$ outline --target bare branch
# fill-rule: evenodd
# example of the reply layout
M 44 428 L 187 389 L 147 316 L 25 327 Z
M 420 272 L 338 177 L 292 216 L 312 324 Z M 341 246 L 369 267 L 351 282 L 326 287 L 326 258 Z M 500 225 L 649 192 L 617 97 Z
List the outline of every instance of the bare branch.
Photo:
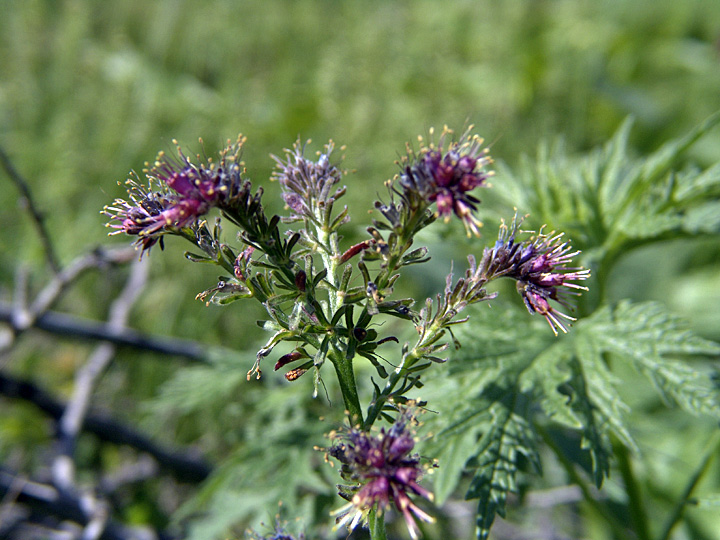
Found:
M 98 248 L 77 258 L 64 268 L 45 286 L 32 303 L 29 309 L 33 320 L 51 308 L 67 287 L 88 270 L 107 267 L 112 264 L 125 264 L 133 260 L 137 253 L 134 248 L 125 247 L 120 249 L 110 249 Z
M 60 265 L 47 229 L 45 225 L 44 216 L 38 209 L 33 199 L 28 182 L 23 178 L 13 165 L 9 157 L 0 145 L 0 162 L 9 177 L 17 187 L 28 210 L 34 222 L 44 249 L 45 256 L 48 264 L 54 273 L 60 272 Z
M 88 515 L 88 507 L 94 506 L 90 496 L 81 497 L 59 490 L 52 486 L 25 478 L 10 470 L 0 467 L 0 498 L 4 498 L 8 494 L 12 492 L 16 503 L 26 505 L 36 512 L 42 515 L 52 515 L 62 520 L 68 520 L 77 523 L 86 528 L 91 523 L 92 517 Z M 147 528 L 131 528 L 108 519 L 102 531 L 97 536 L 97 540 L 157 540 L 172 538 L 166 533 L 153 531 Z
M 15 337 L 34 325 L 37 319 L 43 315 L 58 299 L 67 288 L 71 284 L 86 271 L 95 268 L 102 268 L 112 264 L 124 264 L 133 259 L 135 252 L 132 248 L 113 249 L 109 250 L 98 248 L 89 253 L 79 257 L 68 266 L 55 274 L 32 302 L 28 302 L 28 270 L 20 266 L 16 272 L 15 289 L 11 310 L 7 319 L 11 324 L 12 331 L 0 344 L 0 351 L 10 350 Z
M 157 477 L 159 467 L 157 462 L 148 455 L 141 455 L 133 462 L 123 466 L 119 467 L 119 470 L 105 476 L 100 480 L 98 488 L 101 492 L 107 496 L 111 496 L 121 488 L 130 484 L 134 484 L 148 480 Z
M 58 487 L 69 489 L 74 485 L 74 453 L 75 443 L 89 405 L 90 397 L 97 381 L 115 354 L 115 346 L 106 342 L 99 345 L 93 352 L 83 367 L 77 372 L 73 394 L 58 424 L 58 453 L 53 464 L 53 475 L 55 483 Z M 144 287 L 147 277 L 147 263 L 139 260 L 133 264 L 127 283 L 122 292 L 112 304 L 108 323 L 111 329 L 115 330 L 124 328 L 132 306 Z
M 125 346 L 142 350 L 180 357 L 199 362 L 207 362 L 207 354 L 208 346 L 200 343 L 181 339 L 150 336 L 127 328 L 119 329 L 113 329 L 106 323 L 84 319 L 71 315 L 49 311 L 38 317 L 32 327 L 54 334 L 93 340 L 107 341 L 120 346 Z M 12 323 L 13 309 L 9 303 L 0 302 L 0 322 Z
M 84 432 L 93 434 L 103 441 L 114 444 L 130 446 L 155 458 L 161 468 L 169 472 L 181 482 L 200 482 L 207 478 L 212 470 L 212 466 L 195 453 L 176 451 L 155 443 L 147 437 L 136 430 L 102 414 L 92 413 L 85 417 L 82 428 Z M 32 382 L 20 380 L 0 372 L 0 394 L 10 398 L 25 400 L 33 404 L 53 419 L 58 420 L 62 417 L 66 405 Z

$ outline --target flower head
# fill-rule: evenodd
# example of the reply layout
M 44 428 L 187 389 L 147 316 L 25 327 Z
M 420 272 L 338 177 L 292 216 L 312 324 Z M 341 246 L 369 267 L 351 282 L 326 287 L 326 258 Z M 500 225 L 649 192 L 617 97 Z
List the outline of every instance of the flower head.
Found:
M 113 205 L 106 206 L 102 212 L 111 218 L 107 226 L 117 230 L 109 234 L 125 233 L 129 235 L 137 236 L 143 252 L 151 248 L 163 235 L 193 224 L 213 207 L 226 207 L 231 205 L 243 188 L 242 163 L 238 160 L 244 139 L 241 135 L 235 144 L 229 144 L 220 154 L 220 159 L 217 164 L 210 160 L 196 164 L 178 148 L 178 157 L 170 158 L 163 152 L 159 153 L 152 167 L 143 170 L 149 182 L 147 187 L 140 184 L 139 179 L 131 178 L 127 181 L 129 200 L 116 199 Z
M 127 179 L 129 201 L 117 198 L 113 204 L 105 207 L 102 212 L 111 218 L 106 226 L 116 230 L 110 233 L 111 235 L 123 233 L 138 237 L 137 243 L 142 249 L 142 254 L 162 239 L 162 232 L 168 223 L 173 221 L 178 210 L 167 196 L 167 194 L 159 191 L 153 192 L 143 186 L 133 179 Z
M 487 149 L 482 147 L 483 139 L 469 134 L 472 126 L 456 141 L 447 141 L 453 132 L 445 127 L 437 144 L 430 142 L 427 146 L 421 138 L 421 149 L 416 153 L 412 150 L 401 164 L 403 168 L 399 181 L 406 197 L 416 195 L 425 200 L 428 204 L 436 203 L 436 216 L 449 220 L 453 213 L 462 220 L 469 237 L 472 234 L 478 235 L 482 224 L 474 215 L 480 200 L 470 193 L 476 188 L 487 186 L 487 179 L 492 175 L 492 171 L 486 171 L 485 167 L 492 162 Z
M 315 162 L 304 157 L 304 145 L 298 140 L 293 146 L 293 150 L 286 150 L 286 157 L 284 161 L 277 156 L 273 156 L 277 164 L 277 169 L 274 173 L 272 178 L 279 181 L 281 186 L 283 199 L 288 207 L 293 213 L 289 220 L 298 220 L 307 219 L 322 224 L 328 224 L 333 203 L 345 193 L 345 188 L 336 188 L 344 172 L 331 162 L 330 158 L 334 148 L 334 144 L 331 140 L 325 146 L 325 151 L 318 154 L 318 158 Z
M 549 301 L 553 301 L 571 310 L 570 297 L 579 295 L 581 290 L 588 288 L 571 282 L 587 280 L 590 276 L 590 270 L 579 267 L 566 267 L 580 251 L 573 251 L 569 242 L 563 241 L 563 233 L 546 233 L 540 232 L 525 242 L 516 242 L 515 238 L 522 220 L 515 216 L 509 228 L 503 223 L 500 228 L 499 236 L 494 248 L 485 248 L 481 265 L 486 276 L 490 279 L 506 276 L 516 280 L 517 289 L 530 313 L 538 313 L 545 317 L 556 336 L 559 331 L 568 332 L 563 319 L 574 322 L 574 318 L 554 308 Z
M 374 436 L 367 432 L 354 428 L 330 435 L 335 439 L 335 443 L 327 453 L 341 463 L 344 479 L 358 483 L 346 493 L 340 493 L 351 501 L 336 512 L 338 526 L 347 525 L 351 530 L 367 518 L 368 512 L 375 506 L 380 513 L 388 508 L 391 501 L 402 514 L 412 537 L 417 538 L 419 533 L 415 518 L 430 522 L 435 520 L 415 505 L 410 496 L 414 494 L 432 500 L 434 495 L 418 484 L 424 471 L 417 454 L 411 454 L 415 441 L 409 425 L 414 419 L 412 409 L 406 409 L 388 430 L 382 429 L 379 434 Z

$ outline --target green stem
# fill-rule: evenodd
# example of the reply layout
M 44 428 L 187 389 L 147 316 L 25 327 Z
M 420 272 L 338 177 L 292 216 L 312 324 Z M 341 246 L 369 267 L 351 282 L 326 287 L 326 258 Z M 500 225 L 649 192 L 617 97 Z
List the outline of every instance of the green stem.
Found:
M 386 529 L 385 531 L 384 515 L 381 513 L 379 513 L 374 509 L 369 512 L 368 521 L 371 540 L 387 540 Z
M 387 286 L 401 259 L 407 250 L 411 247 L 413 235 L 417 232 L 416 229 L 420 220 L 424 217 L 425 209 L 416 209 L 401 232 L 397 240 L 395 250 L 390 255 L 384 268 L 376 278 L 376 284 L 379 289 L 383 289 Z
M 623 479 L 628 497 L 628 508 L 632 523 L 638 540 L 650 540 L 651 537 L 648 525 L 648 521 L 646 509 L 643 503 L 644 499 L 634 473 L 628 450 L 622 444 L 618 443 L 615 449 L 615 454 L 618 460 L 619 469 Z
M 398 383 L 405 377 L 409 370 L 423 355 L 419 352 L 428 343 L 432 343 L 438 332 L 443 332 L 443 327 L 433 322 L 416 344 L 413 349 L 404 355 L 400 364 L 390 375 L 384 388 L 380 394 L 370 406 L 368 410 L 368 415 L 365 421 L 364 429 L 369 430 L 379 415 L 385 403 L 392 394 Z
M 381 394 L 377 396 L 376 400 L 372 402 L 368 410 L 368 414 L 363 427 L 365 430 L 369 430 L 376 420 L 381 410 L 389 395 L 391 394 L 400 378 L 400 371 L 396 371 L 391 374 L 387 383 Z
M 658 540 L 668 540 L 674 527 L 680 520 L 690 497 L 697 484 L 707 470 L 712 459 L 718 452 L 718 446 L 720 446 L 720 432 L 716 430 L 714 435 L 707 447 L 707 450 L 703 459 L 695 472 L 691 477 L 682 495 L 678 500 L 676 505 L 660 535 Z
M 571 481 L 579 487 L 583 494 L 584 498 L 588 505 L 600 515 L 611 528 L 615 534 L 616 538 L 624 540 L 631 540 L 634 538 L 618 520 L 608 507 L 594 497 L 588 486 L 588 482 L 582 478 L 575 468 L 574 464 L 566 456 L 562 450 L 549 435 L 542 426 L 536 425 L 536 429 L 544 441 L 556 456 L 568 475 Z
M 360 403 L 352 364 L 352 360 L 347 358 L 341 351 L 335 349 L 330 352 L 328 356 L 334 365 L 346 409 L 350 415 L 352 425 L 362 424 L 363 420 L 362 410 Z

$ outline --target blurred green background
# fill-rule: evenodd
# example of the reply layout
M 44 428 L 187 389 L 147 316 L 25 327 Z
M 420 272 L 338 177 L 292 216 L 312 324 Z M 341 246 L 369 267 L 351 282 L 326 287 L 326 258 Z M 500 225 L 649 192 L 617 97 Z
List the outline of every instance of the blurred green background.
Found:
M 513 166 L 523 154 L 534 154 L 540 141 L 562 136 L 571 150 L 583 151 L 606 141 L 628 114 L 637 118 L 632 143 L 641 154 L 686 131 L 720 107 L 720 3 L 700 0 L 492 1 L 170 0 L 147 1 L 131 0 L 0 0 L 0 143 L 33 190 L 64 264 L 98 244 L 125 244 L 127 238 L 107 238 L 101 208 L 125 192 L 117 184 L 161 150 L 171 150 L 174 137 L 189 151 L 200 151 L 199 136 L 209 156 L 240 131 L 249 137 L 244 155 L 250 179 L 267 189 L 266 205 L 279 211 L 277 185 L 267 183 L 274 162 L 268 156 L 290 146 L 298 138 L 312 138 L 316 150 L 329 138 L 346 147 L 344 166 L 354 172 L 346 178 L 353 221 L 347 235 L 363 233 L 374 198 L 384 193 L 382 182 L 396 173 L 395 160 L 418 135 L 445 124 L 459 130 L 469 122 L 485 137 L 495 159 Z M 170 238 L 162 255 L 157 248 L 150 258 L 152 281 L 133 314 L 132 325 L 145 331 L 223 345 L 247 353 L 247 369 L 262 338 L 253 323 L 262 313 L 255 307 L 206 308 L 193 297 L 216 281 L 217 271 L 185 262 L 180 241 Z M 720 340 L 720 276 L 717 244 L 695 241 L 653 247 L 630 256 L 619 268 L 614 298 L 660 299 L 692 321 L 695 330 L 707 337 Z M 226 444 L 201 430 L 202 423 L 166 423 L 139 406 L 182 364 L 125 351 L 104 378 L 97 402 L 172 442 L 203 442 L 206 452 L 221 454 Z M 4 175 L 0 184 L 0 298 L 10 300 L 17 267 L 29 268 L 33 291 L 46 282 L 41 245 L 12 185 Z M 4 364 L 14 372 L 48 385 L 61 395 L 70 389 L 73 374 L 90 346 L 36 334 L 22 342 Z M 50 426 L 27 430 L 22 418 L 36 418 L 19 404 L 1 403 L 2 454 L 28 466 L 40 458 L 28 449 L 47 442 Z M 122 283 L 122 271 L 84 277 L 64 298 L 58 310 L 99 319 Z M 459 226 L 451 225 L 459 238 L 457 249 L 445 244 L 442 234 L 425 240 L 436 252 L 439 284 L 450 263 L 446 259 L 468 251 Z M 720 135 L 716 130 L 691 150 L 701 165 L 717 159 Z M 212 424 L 231 421 L 209 410 L 206 420 Z M 485 239 L 494 237 L 497 224 L 489 222 Z M 496 191 L 504 188 L 500 174 L 493 181 Z M 512 207 L 490 212 L 510 216 Z M 429 292 L 419 287 L 410 292 L 418 296 Z

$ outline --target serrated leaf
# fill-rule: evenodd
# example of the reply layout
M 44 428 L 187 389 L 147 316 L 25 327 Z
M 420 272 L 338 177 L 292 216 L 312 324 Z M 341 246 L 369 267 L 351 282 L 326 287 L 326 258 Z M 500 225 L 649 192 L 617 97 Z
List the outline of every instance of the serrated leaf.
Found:
M 225 402 L 235 392 L 239 385 L 246 381 L 245 370 L 238 368 L 237 355 L 226 352 L 209 353 L 210 365 L 194 366 L 188 366 L 178 371 L 169 379 L 162 384 L 157 396 L 146 408 L 151 412 L 161 414 L 168 410 L 185 414 L 200 410 L 207 407 Z
M 713 374 L 705 367 L 677 358 L 695 355 L 720 355 L 720 345 L 698 337 L 687 330 L 677 317 L 669 315 L 659 304 L 651 302 L 636 304 L 625 301 L 614 307 L 605 307 L 578 325 L 577 331 L 587 339 L 593 341 L 599 351 L 614 354 L 619 358 L 631 362 L 635 368 L 649 378 L 666 402 L 675 403 L 689 412 L 696 414 L 702 413 L 720 417 L 720 391 L 711 378 Z
M 563 385 L 571 381 L 573 374 L 568 362 L 568 354 L 572 353 L 568 342 L 564 340 L 549 347 L 535 357 L 532 362 L 520 375 L 518 380 L 521 391 L 528 392 L 533 389 L 545 414 L 559 423 L 573 429 L 580 429 L 584 426 L 582 420 L 570 405 L 570 397 L 559 390 Z
M 720 230 L 716 198 L 720 190 L 720 162 L 705 169 L 686 167 L 680 171 L 676 170 L 693 144 L 720 122 L 719 112 L 684 136 L 670 141 L 648 156 L 638 158 L 631 153 L 628 142 L 632 121 L 626 120 L 606 145 L 581 156 L 570 156 L 560 142 L 551 146 L 541 144 L 534 159 L 524 159 L 516 172 L 504 167 L 499 167 L 509 186 L 505 193 L 509 203 L 545 222 L 550 228 L 566 232 L 573 240 L 574 246 L 581 250 L 597 264 L 612 264 L 619 255 L 640 244 L 658 240 Z
M 581 448 L 587 450 L 591 456 L 593 477 L 597 488 L 601 487 L 604 480 L 609 474 L 612 449 L 608 436 L 609 424 L 612 423 L 614 427 L 621 423 L 619 414 L 612 416 L 612 407 L 609 416 L 606 412 L 608 407 L 598 406 L 597 402 L 604 403 L 605 400 L 598 400 L 596 396 L 591 397 L 588 392 L 585 376 L 579 362 L 573 361 L 574 375 L 571 386 L 573 394 L 572 406 L 583 419 Z M 603 385 L 604 394 L 610 394 L 614 396 L 614 392 Z M 622 431 L 626 431 L 623 426 Z
M 621 382 L 609 369 L 603 360 L 602 353 L 591 340 L 586 339 L 582 332 L 578 332 L 573 341 L 576 353 L 576 363 L 573 364 L 574 370 L 582 376 L 582 384 L 591 389 L 591 393 L 588 397 L 588 402 L 592 404 L 594 414 L 602 419 L 602 424 L 611 429 L 615 435 L 629 448 L 636 450 L 637 446 L 623 420 L 630 408 L 622 400 L 616 389 Z M 575 390 L 579 388 L 579 383 L 574 385 Z
M 698 205 L 688 210 L 683 217 L 683 225 L 684 229 L 693 234 L 706 233 L 716 233 L 720 231 L 720 201 L 710 201 Z
M 539 470 L 540 462 L 534 433 L 528 421 L 514 410 L 518 403 L 517 395 L 507 389 L 496 388 L 490 395 L 498 400 L 491 403 L 487 409 L 491 419 L 476 448 L 476 471 L 465 499 L 479 499 L 476 523 L 476 532 L 478 540 L 486 540 L 496 514 L 504 517 L 508 492 L 517 492 L 516 477 L 519 457 L 521 453 Z
M 232 453 L 219 464 L 214 473 L 193 498 L 184 504 L 174 517 L 179 520 L 191 520 L 188 538 L 196 539 L 236 537 L 231 531 L 239 524 L 258 526 L 267 519 L 268 508 L 277 508 L 279 501 L 291 515 L 301 515 L 305 512 L 318 511 L 314 505 L 318 498 L 331 499 L 336 492 L 334 483 L 337 479 L 331 470 L 326 472 L 321 455 L 314 447 L 326 440 L 324 434 L 328 426 L 311 413 L 310 397 L 306 387 L 291 385 L 276 388 L 266 388 L 252 395 L 253 403 L 247 405 L 255 411 L 235 428 L 242 433 Z M 259 493 L 257 486 L 263 486 Z
M 651 379 L 664 397 L 690 411 L 718 415 L 720 397 L 708 370 L 681 360 L 687 356 L 720 354 L 720 346 L 691 334 L 658 304 L 622 302 L 619 306 L 602 308 L 590 317 L 579 321 L 568 335 L 557 339 L 547 335 L 547 329 L 527 319 L 527 314 L 515 309 L 482 309 L 473 314 L 470 322 L 457 336 L 464 347 L 453 354 L 447 365 L 449 372 L 462 376 L 458 389 L 445 394 L 442 413 L 432 422 L 442 426 L 436 439 L 452 446 L 438 448 L 442 456 L 459 456 L 438 484 L 444 497 L 451 493 L 465 464 L 476 471 L 467 497 L 478 497 L 478 538 L 485 538 L 496 513 L 503 513 L 508 492 L 514 489 L 518 453 L 532 455 L 533 443 L 518 436 L 533 420 L 513 411 L 507 401 L 517 399 L 540 405 L 544 413 L 557 422 L 582 434 L 581 446 L 590 454 L 595 482 L 599 486 L 609 472 L 612 453 L 610 434 L 632 450 L 637 448 L 625 419 L 628 411 L 618 391 L 623 382 L 607 366 L 607 355 L 630 362 Z M 480 440 L 471 453 L 460 445 L 472 443 L 480 435 Z

